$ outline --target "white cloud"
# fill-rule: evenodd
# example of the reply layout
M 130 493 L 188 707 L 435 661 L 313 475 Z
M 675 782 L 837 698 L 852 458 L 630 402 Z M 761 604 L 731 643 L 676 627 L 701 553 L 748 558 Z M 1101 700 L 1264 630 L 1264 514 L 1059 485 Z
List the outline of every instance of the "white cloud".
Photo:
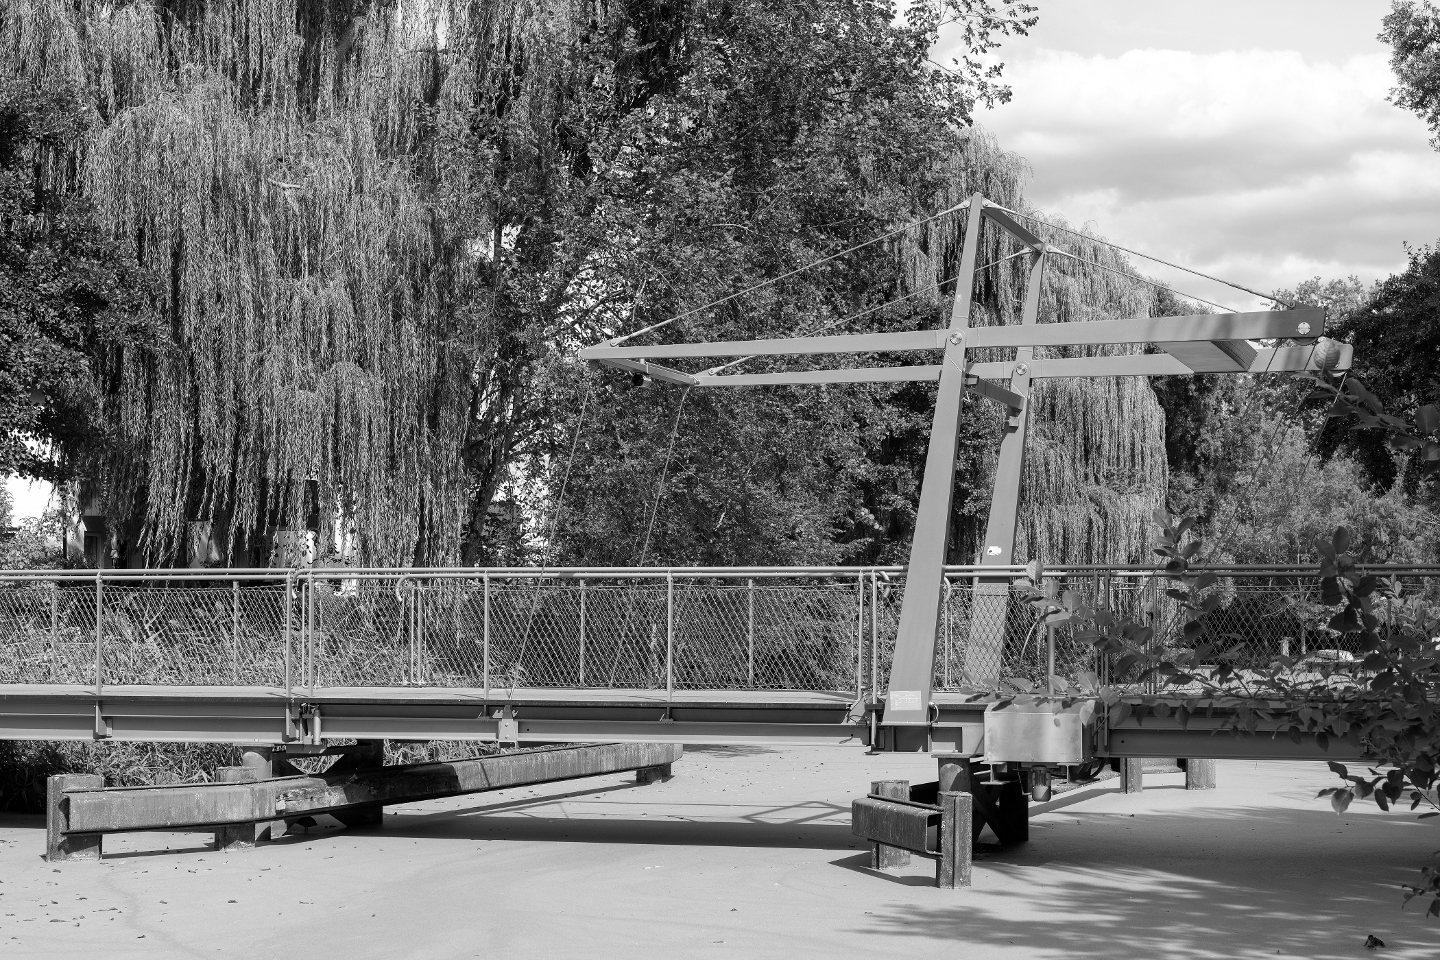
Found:
M 1416 245 L 1440 240 L 1440 155 L 1430 148 L 1423 123 L 1384 100 L 1393 79 L 1382 54 L 1358 55 L 1339 63 L 1306 61 L 1297 51 L 1190 52 L 1144 49 L 1113 56 L 1087 56 L 1041 49 L 1007 64 L 1014 101 L 979 118 L 1007 147 L 1026 157 L 1035 172 L 1031 200 L 1074 223 L 1089 223 L 1116 242 L 1262 290 L 1290 286 L 1313 275 L 1335 277 L 1356 274 L 1366 281 L 1382 278 L 1405 264 L 1403 241 Z M 1136 264 L 1183 289 L 1241 307 L 1254 306 L 1256 301 L 1158 268 Z
M 13 511 L 12 522 L 39 516 L 51 506 L 54 490 L 51 484 L 43 481 L 27 481 L 14 475 L 5 477 L 5 484 L 13 502 Z

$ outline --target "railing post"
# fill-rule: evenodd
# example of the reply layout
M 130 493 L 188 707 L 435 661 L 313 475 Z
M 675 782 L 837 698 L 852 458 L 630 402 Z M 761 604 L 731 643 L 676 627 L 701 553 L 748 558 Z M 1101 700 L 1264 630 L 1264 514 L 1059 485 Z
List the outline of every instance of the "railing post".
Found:
M 878 580 L 877 575 L 873 569 L 871 575 L 871 589 L 870 593 L 871 607 L 871 677 L 870 690 L 872 703 L 878 701 Z
M 425 645 L 425 587 L 416 579 L 415 584 L 415 663 L 416 681 L 420 685 L 428 684 L 431 673 L 428 666 L 431 659 Z
M 238 580 L 232 580 L 232 615 L 231 619 L 232 661 L 232 680 L 236 685 L 240 684 L 239 630 L 240 624 L 240 593 Z
M 402 577 L 400 581 L 400 588 L 399 593 L 402 604 L 404 627 L 408 643 L 408 682 L 413 685 L 418 683 L 418 669 L 416 615 L 416 606 L 418 599 L 416 586 L 412 584 L 407 604 L 403 587 L 406 580 Z
M 755 638 L 754 627 L 754 579 L 747 579 L 747 633 L 748 669 L 747 674 L 749 687 L 753 688 L 755 684 L 754 671 Z
M 586 627 L 587 608 L 586 603 L 586 581 L 582 578 L 579 582 L 579 684 L 582 688 L 585 684 Z
M 318 646 L 316 623 L 317 617 L 313 570 L 307 574 L 306 580 L 307 608 L 307 646 L 309 650 L 308 656 L 310 667 L 309 679 L 310 695 L 314 694 L 318 680 L 318 660 L 320 653 Z
M 58 682 L 57 677 L 56 663 L 58 654 L 58 623 L 60 583 L 52 579 L 51 584 L 51 620 L 49 666 L 50 679 L 51 683 Z
M 673 700 L 674 680 L 673 658 L 674 646 L 674 588 L 673 572 L 667 570 L 667 624 L 666 647 L 666 673 L 667 703 Z
M 286 573 L 283 598 L 284 615 L 283 619 L 284 641 L 284 682 L 285 694 L 287 701 L 291 698 L 292 684 L 292 615 L 293 593 L 293 571 L 287 569 Z
M 490 645 L 491 623 L 490 576 L 488 571 L 483 574 L 482 603 L 482 681 L 485 701 L 488 705 L 490 681 Z
M 96 606 L 94 636 L 95 643 L 94 684 L 95 696 L 100 696 L 103 686 L 102 628 L 103 608 L 103 583 L 101 571 L 97 566 L 95 584 L 95 602 Z
M 856 679 L 857 685 L 856 689 L 857 701 L 863 698 L 864 692 L 864 670 L 863 665 L 864 643 L 864 624 L 865 606 L 864 573 L 862 569 L 857 575 L 857 618 Z
M 952 658 L 951 645 L 951 617 L 953 582 L 947 575 L 944 579 L 944 591 L 942 615 L 944 660 L 943 679 L 944 687 L 948 690 L 951 686 L 951 662 Z

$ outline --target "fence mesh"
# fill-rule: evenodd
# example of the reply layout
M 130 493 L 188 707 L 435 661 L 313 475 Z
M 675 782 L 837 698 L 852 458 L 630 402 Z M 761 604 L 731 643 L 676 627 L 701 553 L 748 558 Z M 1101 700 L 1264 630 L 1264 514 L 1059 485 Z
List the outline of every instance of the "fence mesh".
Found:
M 0 581 L 0 684 L 94 684 L 98 659 L 104 684 L 302 686 L 544 687 L 755 690 L 774 689 L 885 693 L 894 652 L 905 581 L 870 573 L 772 578 L 661 579 L 419 576 L 257 581 L 188 580 L 179 572 L 159 582 L 32 578 Z M 1094 652 L 1069 623 L 1048 630 L 1007 584 L 977 583 L 969 576 L 949 579 L 942 600 L 934 657 L 936 689 L 959 690 L 1014 677 L 1042 686 L 1052 668 L 1067 681 L 1100 668 Z M 1223 576 L 1211 589 L 1221 602 L 1208 621 L 1212 633 L 1224 637 L 1239 667 L 1260 667 L 1282 654 L 1306 663 L 1357 659 L 1357 639 L 1325 628 L 1332 611 L 1321 604 L 1318 579 L 1311 573 Z M 1095 572 L 1056 580 L 1051 587 L 1153 627 L 1156 650 L 1177 646 L 1184 617 L 1163 578 Z M 1417 606 L 1440 603 L 1440 576 L 1404 575 L 1392 579 L 1400 597 L 1376 601 L 1382 623 L 1411 615 Z

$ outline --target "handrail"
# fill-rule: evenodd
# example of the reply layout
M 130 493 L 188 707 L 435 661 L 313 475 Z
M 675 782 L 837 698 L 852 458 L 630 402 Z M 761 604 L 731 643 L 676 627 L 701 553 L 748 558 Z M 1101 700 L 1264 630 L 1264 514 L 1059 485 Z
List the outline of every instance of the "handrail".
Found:
M 904 577 L 907 569 L 902 565 L 738 567 L 385 567 L 245 568 L 33 569 L 0 570 L 0 581 L 32 580 L 119 581 L 135 580 L 146 581 L 282 581 L 298 573 L 313 579 L 348 580 L 411 578 L 422 579 L 515 579 L 576 580 L 584 578 L 637 579 L 725 579 L 815 577 L 851 579 L 858 575 Z M 1229 576 L 1319 577 L 1318 565 L 1227 564 L 1190 566 L 1191 573 L 1209 572 Z M 1046 567 L 1043 572 L 1046 579 L 1098 574 L 1125 577 L 1163 576 L 1163 571 L 1148 565 L 1075 564 Z M 1006 576 L 1021 577 L 1028 573 L 1026 565 L 946 565 L 943 572 L 949 578 Z M 1364 573 L 1440 576 L 1440 564 L 1377 564 L 1356 566 Z

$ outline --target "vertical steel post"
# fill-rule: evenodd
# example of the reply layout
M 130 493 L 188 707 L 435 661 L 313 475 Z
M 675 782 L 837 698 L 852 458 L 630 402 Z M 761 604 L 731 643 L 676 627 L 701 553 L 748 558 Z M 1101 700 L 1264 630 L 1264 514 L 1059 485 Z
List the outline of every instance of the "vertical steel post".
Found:
M 966 368 L 966 333 L 969 323 L 977 252 L 986 201 L 977 192 L 969 202 L 968 218 L 948 333 L 946 337 L 919 502 L 894 653 L 889 678 L 884 720 L 887 725 L 924 726 L 929 723 L 929 702 L 934 680 L 934 661 L 943 574 L 953 496 L 958 432 L 965 390 Z
M 1006 566 L 1012 564 L 1028 424 L 1031 383 L 1029 365 L 1034 359 L 1034 347 L 1018 347 L 1009 389 L 1025 399 L 1024 409 L 1010 412 L 1002 438 L 995 473 L 985 541 L 979 563 L 983 566 Z M 1003 662 L 1003 649 L 1007 625 L 1010 587 L 1009 578 L 992 576 L 975 578 L 972 597 L 970 639 L 967 645 L 964 670 L 968 677 L 983 684 L 998 682 Z M 1043 249 L 1031 250 L 1029 275 L 1021 321 L 1022 326 L 1036 324 L 1047 252 Z
M 579 582 L 579 684 L 582 688 L 585 684 L 585 674 L 587 610 L 586 597 L 586 581 L 582 578 Z
M 101 694 L 103 683 L 102 633 L 103 603 L 103 583 L 101 571 L 97 566 L 95 582 L 95 601 L 96 605 L 94 635 L 95 643 L 94 678 L 94 690 L 97 697 Z
M 747 582 L 747 637 L 748 659 L 748 686 L 754 688 L 754 662 L 755 646 L 754 623 L 754 581 L 752 577 Z
M 483 583 L 482 594 L 483 598 L 482 627 L 482 679 L 484 695 L 484 699 L 488 705 L 490 681 L 490 637 L 491 629 L 490 576 L 487 570 L 483 575 Z
M 673 700 L 674 680 L 673 660 L 674 644 L 674 587 L 673 572 L 667 570 L 667 626 L 666 649 L 666 667 L 667 703 Z

